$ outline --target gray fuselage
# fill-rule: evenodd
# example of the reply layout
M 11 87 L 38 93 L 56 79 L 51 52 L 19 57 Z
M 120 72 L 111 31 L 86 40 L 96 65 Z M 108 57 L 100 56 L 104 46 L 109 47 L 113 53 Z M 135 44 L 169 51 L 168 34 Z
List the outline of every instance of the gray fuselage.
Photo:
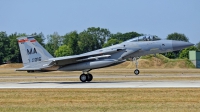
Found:
M 92 69 L 106 67 L 114 65 L 119 64 L 125 61 L 129 58 L 133 58 L 142 56 L 150 54 L 163 53 L 179 50 L 180 50 L 189 46 L 194 45 L 188 42 L 178 41 L 171 40 L 167 40 L 147 41 L 143 41 L 137 42 L 129 40 L 119 44 L 104 48 L 79 55 L 83 55 L 98 54 L 102 56 L 103 57 L 98 58 L 98 56 L 91 56 L 87 58 L 88 60 L 79 62 L 78 62 L 64 66 L 60 66 L 58 69 L 58 70 L 63 71 L 89 71 Z M 93 59 L 91 60 L 88 59 Z

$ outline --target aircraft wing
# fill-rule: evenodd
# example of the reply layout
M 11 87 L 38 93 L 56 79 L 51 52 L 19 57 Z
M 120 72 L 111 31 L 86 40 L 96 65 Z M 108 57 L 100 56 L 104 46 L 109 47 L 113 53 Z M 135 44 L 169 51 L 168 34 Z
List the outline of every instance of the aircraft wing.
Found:
M 101 58 L 106 58 L 111 56 L 111 54 L 124 50 L 126 49 L 124 49 L 102 49 L 98 50 L 82 54 L 78 55 L 69 56 L 54 58 L 52 58 L 48 59 L 52 61 L 49 65 L 49 66 L 53 65 L 57 65 L 59 66 L 72 64 L 82 62 L 84 61 L 97 60 Z

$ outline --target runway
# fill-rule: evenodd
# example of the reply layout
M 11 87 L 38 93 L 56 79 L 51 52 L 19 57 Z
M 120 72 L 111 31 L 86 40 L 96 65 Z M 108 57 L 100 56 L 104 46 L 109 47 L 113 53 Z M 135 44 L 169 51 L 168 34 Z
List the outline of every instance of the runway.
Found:
M 0 89 L 11 88 L 200 88 L 200 81 L 121 81 L 103 82 L 91 82 L 87 83 L 77 82 L 62 82 L 56 81 L 58 82 L 0 82 Z

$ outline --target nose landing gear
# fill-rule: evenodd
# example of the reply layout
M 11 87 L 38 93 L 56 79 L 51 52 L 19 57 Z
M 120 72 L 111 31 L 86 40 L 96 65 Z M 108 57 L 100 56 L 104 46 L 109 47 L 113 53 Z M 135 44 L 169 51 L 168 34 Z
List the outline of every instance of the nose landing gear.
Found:
M 134 57 L 133 60 L 134 62 L 135 60 L 136 70 L 134 70 L 135 75 L 139 75 L 140 72 L 138 68 L 138 61 L 137 60 L 141 57 Z

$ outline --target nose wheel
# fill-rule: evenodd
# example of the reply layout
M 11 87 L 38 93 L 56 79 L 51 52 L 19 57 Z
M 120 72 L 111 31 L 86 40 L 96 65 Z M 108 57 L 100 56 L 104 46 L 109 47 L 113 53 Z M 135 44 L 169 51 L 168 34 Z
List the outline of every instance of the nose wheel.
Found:
M 92 81 L 93 77 L 92 74 L 89 73 L 85 74 L 84 73 L 80 75 L 80 81 L 85 82 L 87 81 L 88 82 Z
M 135 75 L 139 75 L 140 71 L 137 69 L 135 70 L 134 71 Z
M 134 62 L 135 60 L 136 70 L 134 70 L 134 74 L 137 75 L 139 75 L 140 72 L 138 68 L 138 61 L 137 60 L 141 57 L 134 57 L 133 60 Z

